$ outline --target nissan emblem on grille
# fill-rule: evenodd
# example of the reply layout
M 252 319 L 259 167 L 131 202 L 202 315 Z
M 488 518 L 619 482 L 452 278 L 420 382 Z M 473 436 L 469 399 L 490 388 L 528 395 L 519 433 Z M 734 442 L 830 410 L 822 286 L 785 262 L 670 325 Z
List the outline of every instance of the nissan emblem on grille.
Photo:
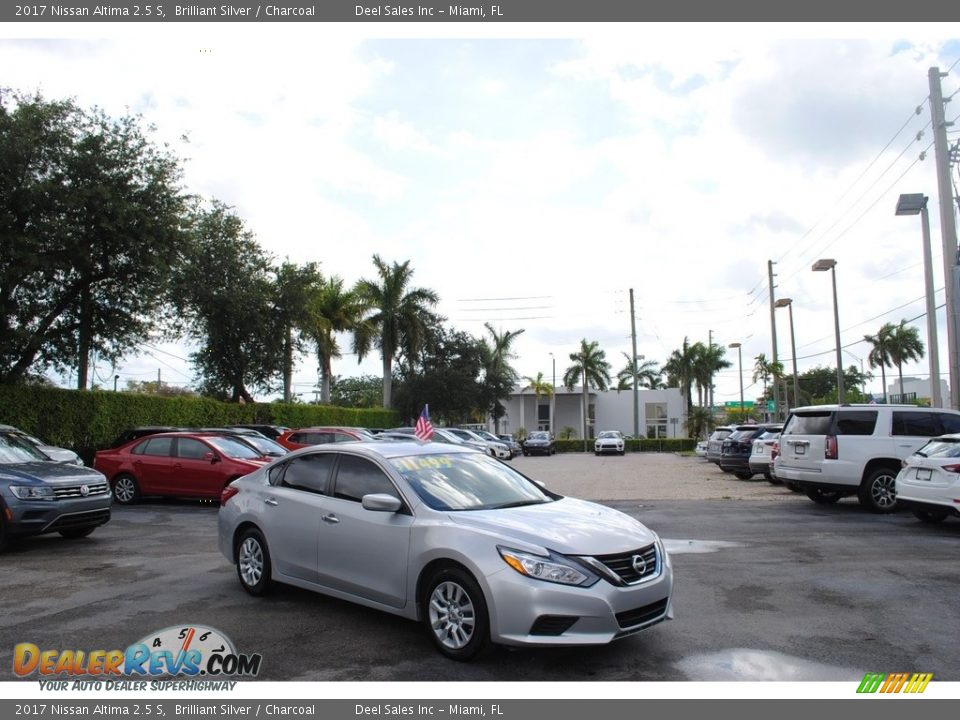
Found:
M 85 484 L 80 486 L 80 492 L 81 496 L 86 497 L 90 494 L 90 488 Z
M 643 576 L 647 568 L 647 564 L 645 559 L 640 555 L 634 555 L 631 560 L 632 567 L 637 573 L 639 577 Z

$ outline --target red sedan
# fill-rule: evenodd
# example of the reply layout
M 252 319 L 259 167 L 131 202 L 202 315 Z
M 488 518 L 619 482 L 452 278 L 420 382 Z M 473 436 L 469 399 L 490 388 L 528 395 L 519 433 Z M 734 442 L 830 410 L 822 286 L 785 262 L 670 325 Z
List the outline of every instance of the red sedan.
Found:
M 315 445 L 331 443 L 371 440 L 376 438 L 367 431 L 359 428 L 339 427 L 312 427 L 292 430 L 286 432 L 277 437 L 276 442 L 291 450 Z
M 156 434 L 130 442 L 117 448 L 97 451 L 93 467 L 106 475 L 113 489 L 114 497 L 119 504 L 132 504 L 147 495 L 218 498 L 225 486 L 235 479 L 260 468 L 271 460 L 262 456 L 251 446 L 236 438 L 213 433 L 182 432 Z

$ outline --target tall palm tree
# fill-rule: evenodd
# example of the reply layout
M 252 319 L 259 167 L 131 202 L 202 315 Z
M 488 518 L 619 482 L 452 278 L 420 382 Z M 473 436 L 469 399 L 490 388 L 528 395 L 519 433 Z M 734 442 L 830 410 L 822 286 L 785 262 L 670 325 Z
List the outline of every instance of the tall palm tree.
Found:
M 763 381 L 763 398 L 765 403 L 767 396 L 767 382 L 772 379 L 774 383 L 774 394 L 776 394 L 781 380 L 784 374 L 784 366 L 780 361 L 775 362 L 768 359 L 765 354 L 761 353 L 755 357 L 755 362 L 752 380 L 755 383 L 758 379 Z
M 282 362 L 283 397 L 285 402 L 292 401 L 292 377 L 295 354 L 303 350 L 302 336 L 306 333 L 309 323 L 309 300 L 323 281 L 317 263 L 312 262 L 299 266 L 289 262 L 285 262 L 273 269 L 273 299 L 276 321 L 283 328 Z
M 431 310 L 440 299 L 434 291 L 420 287 L 408 288 L 413 272 L 409 260 L 402 263 L 393 262 L 390 266 L 375 253 L 372 260 L 379 276 L 376 280 L 362 279 L 356 284 L 355 291 L 372 312 L 355 332 L 355 348 L 360 360 L 369 352 L 371 345 L 375 345 L 381 352 L 383 372 L 383 407 L 390 408 L 392 399 L 392 374 L 393 362 L 401 352 L 412 357 L 418 353 L 430 327 L 438 318 Z
M 651 389 L 657 388 L 661 382 L 661 371 L 656 362 L 652 360 L 646 360 L 644 355 L 638 355 L 633 358 L 627 352 L 622 352 L 627 364 L 617 373 L 618 384 L 616 389 L 619 391 L 632 389 L 635 376 L 638 388 L 643 387 Z
M 681 348 L 673 351 L 663 367 L 663 371 L 667 376 L 669 385 L 679 387 L 684 398 L 684 404 L 688 413 L 692 407 L 691 386 L 694 380 L 694 373 L 696 354 L 694 347 L 690 345 L 689 340 L 685 337 Z
M 903 362 L 917 361 L 923 358 L 925 353 L 925 346 L 920 338 L 918 329 L 907 325 L 907 320 L 901 320 L 900 324 L 893 328 L 890 337 L 891 342 L 890 353 L 891 361 L 898 367 L 901 401 L 904 393 L 902 367 Z
M 879 330 L 875 336 L 864 335 L 864 340 L 870 344 L 871 348 L 868 354 L 868 362 L 871 368 L 880 367 L 881 371 L 884 404 L 887 402 L 887 389 L 885 377 L 885 370 L 887 366 L 893 366 L 892 355 L 892 336 L 895 326 L 891 323 L 885 323 Z
M 525 329 L 497 332 L 490 323 L 483 324 L 491 336 L 482 338 L 482 352 L 484 371 L 484 383 L 487 399 L 490 403 L 489 410 L 495 422 L 495 434 L 499 432 L 499 421 L 505 415 L 505 410 L 500 400 L 512 391 L 519 375 L 509 362 L 517 357 L 511 348 L 513 342 Z
M 353 290 L 344 290 L 344 280 L 338 276 L 332 276 L 320 285 L 309 299 L 304 329 L 316 346 L 321 389 L 320 401 L 329 405 L 331 393 L 332 371 L 332 360 L 341 356 L 335 333 L 357 330 L 362 323 L 367 307 L 361 297 Z
M 599 348 L 598 342 L 594 341 L 589 342 L 584 338 L 578 351 L 569 355 L 570 360 L 574 363 L 565 372 L 563 378 L 564 386 L 570 391 L 578 380 L 582 381 L 583 401 L 583 429 L 584 451 L 587 452 L 588 432 L 588 420 L 589 404 L 588 389 L 591 384 L 599 390 L 605 391 L 611 380 L 610 371 L 611 367 L 605 358 L 605 352 Z
M 542 395 L 551 399 L 554 395 L 554 388 L 551 382 L 547 381 L 544 377 L 542 372 L 538 372 L 536 377 L 526 376 L 523 378 L 527 383 L 521 390 L 533 390 L 535 397 L 537 406 L 539 406 L 539 399 Z M 521 392 L 521 424 L 524 424 L 523 419 L 523 397 Z M 553 430 L 551 416 L 551 433 Z
M 699 342 L 694 345 L 695 357 L 693 371 L 694 377 L 699 389 L 700 405 L 707 405 L 709 401 L 709 396 L 713 383 L 714 375 L 721 370 L 731 367 L 732 363 L 725 359 L 726 349 L 720 345 L 714 344 L 707 346 Z

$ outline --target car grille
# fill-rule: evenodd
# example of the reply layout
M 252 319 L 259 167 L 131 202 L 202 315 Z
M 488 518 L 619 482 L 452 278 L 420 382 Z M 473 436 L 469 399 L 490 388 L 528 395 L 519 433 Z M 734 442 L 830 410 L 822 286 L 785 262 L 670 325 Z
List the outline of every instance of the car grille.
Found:
M 616 614 L 616 619 L 620 627 L 624 629 L 643 624 L 656 619 L 664 614 L 667 607 L 668 597 L 661 600 L 642 607 Z
M 86 497 L 90 497 L 105 494 L 108 492 L 107 482 L 93 483 L 54 487 L 54 496 L 58 499 L 62 499 Z M 88 489 L 88 493 L 85 496 L 80 489 L 85 485 Z
M 109 509 L 101 509 L 92 511 L 66 514 L 59 517 L 47 526 L 44 531 L 50 531 L 80 527 L 102 525 L 110 520 L 111 514 Z
M 635 584 L 658 575 L 660 570 L 660 562 L 655 543 L 650 546 L 622 554 L 603 556 L 595 556 L 595 559 L 618 576 L 625 584 Z M 642 558 L 642 562 L 634 563 L 634 558 L 638 556 Z

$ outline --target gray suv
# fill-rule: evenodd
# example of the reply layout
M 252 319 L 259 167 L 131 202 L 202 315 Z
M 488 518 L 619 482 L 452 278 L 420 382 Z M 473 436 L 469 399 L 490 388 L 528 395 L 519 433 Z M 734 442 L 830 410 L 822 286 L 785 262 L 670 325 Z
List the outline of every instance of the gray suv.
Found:
M 109 521 L 112 496 L 104 474 L 90 468 L 52 461 L 16 433 L 0 430 L 0 550 L 13 537 L 58 532 L 66 538 L 78 538 L 88 536 L 97 527 Z
M 845 405 L 802 406 L 794 409 L 785 424 L 779 440 L 779 452 L 774 465 L 776 477 L 801 488 L 813 501 L 823 504 L 835 502 L 844 496 L 857 495 L 859 502 L 874 512 L 891 512 L 896 506 L 895 480 L 901 468 L 902 460 L 915 452 L 931 438 L 943 434 L 960 432 L 960 413 L 948 409 L 919 407 L 910 405 Z

